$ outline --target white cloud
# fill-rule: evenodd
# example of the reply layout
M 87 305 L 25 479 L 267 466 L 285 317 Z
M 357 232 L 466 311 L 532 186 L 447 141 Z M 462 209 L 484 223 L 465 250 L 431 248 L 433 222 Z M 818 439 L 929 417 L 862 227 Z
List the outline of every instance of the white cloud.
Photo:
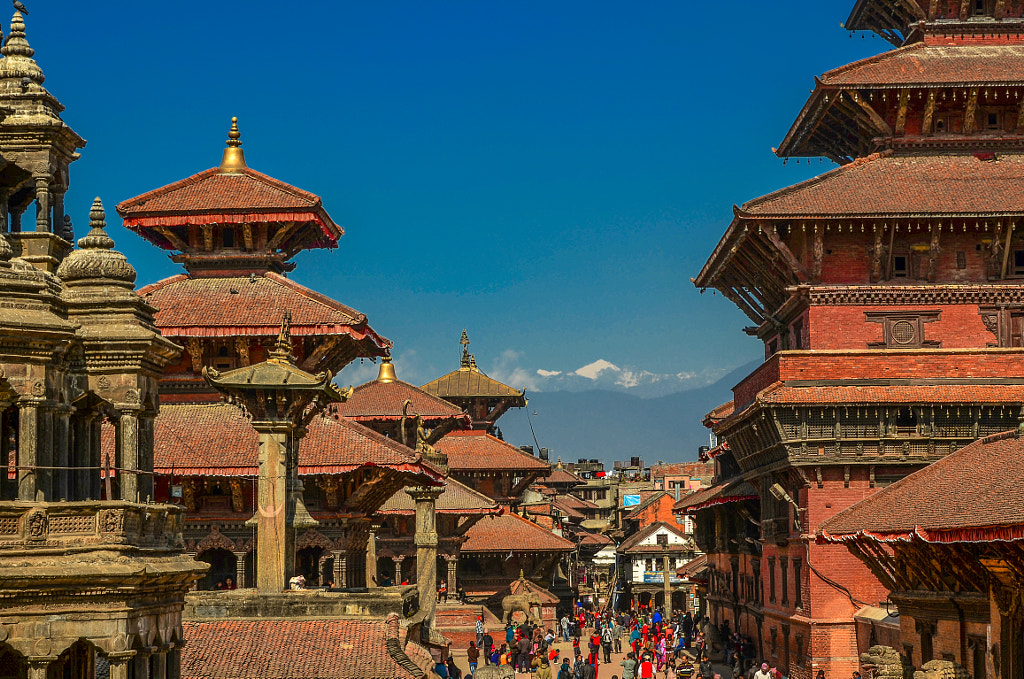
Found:
M 526 389 L 532 391 L 538 391 L 542 382 L 537 373 L 528 370 L 520 365 L 521 353 L 511 349 L 507 349 L 500 354 L 487 374 L 497 380 L 517 389 Z
M 563 373 L 560 371 L 552 371 L 541 369 L 537 369 L 536 373 L 542 377 L 555 377 Z

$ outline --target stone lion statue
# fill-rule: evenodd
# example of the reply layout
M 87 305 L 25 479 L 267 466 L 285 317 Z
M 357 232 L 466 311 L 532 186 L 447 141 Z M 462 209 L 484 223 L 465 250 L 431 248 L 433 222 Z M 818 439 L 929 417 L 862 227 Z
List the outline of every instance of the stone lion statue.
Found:
M 514 679 L 515 673 L 511 665 L 483 665 L 478 667 L 477 671 L 472 675 L 474 679 Z
M 708 620 L 704 620 L 700 625 L 701 631 L 704 635 L 708 655 L 711 660 L 717 662 L 721 662 L 724 658 L 724 642 L 719 628 Z
M 860 661 L 864 672 L 871 672 L 873 679 L 910 679 L 914 675 L 913 668 L 901 654 L 891 647 L 880 645 L 869 647 L 867 652 L 860 654 Z
M 922 664 L 922 669 L 913 673 L 913 679 L 971 679 L 970 675 L 965 668 L 955 662 L 946 660 L 932 660 Z
M 519 611 L 524 613 L 531 624 L 542 625 L 541 610 L 541 603 L 539 597 L 535 594 L 531 593 L 529 594 L 506 595 L 502 600 L 502 621 L 507 624 L 511 619 L 512 612 Z

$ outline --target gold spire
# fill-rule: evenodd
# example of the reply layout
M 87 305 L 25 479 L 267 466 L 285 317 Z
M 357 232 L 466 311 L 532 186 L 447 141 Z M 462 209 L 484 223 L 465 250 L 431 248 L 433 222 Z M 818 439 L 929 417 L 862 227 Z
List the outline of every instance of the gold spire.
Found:
M 232 124 L 228 135 L 227 146 L 223 152 L 222 159 L 219 169 L 221 173 L 236 173 L 243 169 L 247 168 L 244 157 L 244 152 L 241 148 L 240 133 L 237 124 L 237 117 L 232 117 Z
M 378 382 L 383 383 L 389 383 L 394 382 L 397 380 L 395 368 L 390 357 L 384 357 L 381 362 L 377 379 Z
M 285 311 L 278 337 L 275 343 L 275 347 L 268 355 L 268 362 L 283 362 L 290 363 L 292 358 L 291 353 L 292 346 L 290 335 L 291 315 L 290 311 Z

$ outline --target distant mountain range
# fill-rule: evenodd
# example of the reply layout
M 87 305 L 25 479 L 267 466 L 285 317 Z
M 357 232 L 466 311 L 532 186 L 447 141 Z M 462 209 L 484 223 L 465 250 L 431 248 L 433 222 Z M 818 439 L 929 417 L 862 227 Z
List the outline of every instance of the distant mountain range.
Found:
M 510 411 L 497 422 L 505 440 L 516 445 L 536 445 L 530 428 L 531 420 L 538 445 L 549 448 L 552 461 L 560 456 L 563 461 L 575 461 L 580 458 L 604 460 L 610 469 L 613 460 L 628 460 L 632 456 L 641 456 L 648 465 L 660 460 L 670 462 L 695 460 L 699 446 L 709 444 L 708 430 L 700 423 L 706 413 L 732 398 L 731 388 L 760 364 L 755 361 L 736 369 L 710 384 L 651 398 L 641 398 L 635 388 L 623 387 L 618 381 L 650 379 L 607 365 L 592 364 L 596 379 L 580 373 L 584 368 L 564 376 L 567 389 L 547 391 L 554 384 L 546 381 L 543 391 L 528 392 L 529 404 L 527 408 Z M 604 388 L 594 389 L 595 382 L 606 379 L 619 388 L 615 391 Z M 650 380 L 649 384 L 654 385 L 668 380 Z M 589 390 L 569 391 L 587 385 Z M 560 373 L 547 377 L 564 377 Z
M 711 384 L 722 377 L 726 370 L 709 368 L 699 372 L 682 372 L 670 374 L 659 374 L 633 367 L 620 367 L 604 359 L 600 359 L 570 372 L 538 369 L 533 380 L 534 391 L 563 391 L 570 392 L 591 391 L 598 389 L 628 393 L 643 398 L 658 397 Z

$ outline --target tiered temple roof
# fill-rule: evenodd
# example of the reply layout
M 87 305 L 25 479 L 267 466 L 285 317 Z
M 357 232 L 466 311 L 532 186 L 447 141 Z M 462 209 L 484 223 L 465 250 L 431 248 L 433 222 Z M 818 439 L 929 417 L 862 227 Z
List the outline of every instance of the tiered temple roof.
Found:
M 496 516 L 485 517 L 472 526 L 466 533 L 467 540 L 461 547 L 462 554 L 504 554 L 508 553 L 527 554 L 539 552 L 570 552 L 576 547 L 572 542 L 552 533 L 547 529 L 512 513 L 504 513 Z

